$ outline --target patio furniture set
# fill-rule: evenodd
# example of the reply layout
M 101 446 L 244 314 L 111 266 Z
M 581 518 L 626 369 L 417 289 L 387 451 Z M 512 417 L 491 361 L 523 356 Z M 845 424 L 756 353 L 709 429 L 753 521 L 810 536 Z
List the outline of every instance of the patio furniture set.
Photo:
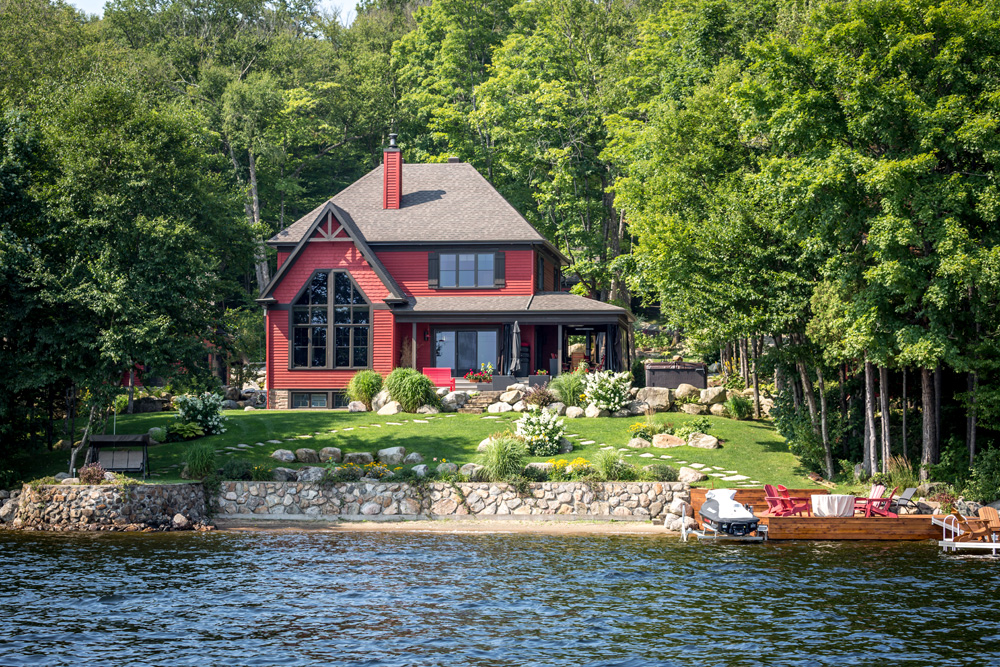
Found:
M 794 497 L 790 495 L 788 489 L 781 485 L 764 485 L 765 499 L 768 505 L 766 515 L 782 517 L 807 515 L 821 517 L 851 517 L 859 514 L 867 518 L 878 517 L 896 517 L 902 508 L 916 510 L 916 505 L 912 500 L 916 488 L 907 488 L 902 495 L 896 497 L 897 488 L 887 495 L 885 485 L 874 484 L 867 497 L 857 497 L 850 495 L 824 494 L 805 497 Z

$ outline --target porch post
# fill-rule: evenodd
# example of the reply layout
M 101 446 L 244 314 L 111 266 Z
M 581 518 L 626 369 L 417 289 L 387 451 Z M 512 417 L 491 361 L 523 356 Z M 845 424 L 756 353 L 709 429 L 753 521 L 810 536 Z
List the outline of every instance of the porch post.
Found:
M 557 371 L 556 375 L 561 374 L 562 370 L 563 360 L 563 325 L 559 323 L 558 328 L 558 348 L 557 356 L 558 362 L 557 367 Z
M 412 343 L 411 348 L 411 358 L 412 368 L 417 370 L 417 323 L 413 322 L 411 326 L 412 328 L 411 339 Z

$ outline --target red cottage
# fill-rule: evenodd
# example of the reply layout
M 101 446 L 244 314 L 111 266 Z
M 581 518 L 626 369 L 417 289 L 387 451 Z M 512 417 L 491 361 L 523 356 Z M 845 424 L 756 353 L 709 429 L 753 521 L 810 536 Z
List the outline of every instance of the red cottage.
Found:
M 561 269 L 569 261 L 543 237 L 471 166 L 453 158 L 446 164 L 404 164 L 392 134 L 381 165 L 267 241 L 278 252 L 278 270 L 258 301 L 266 307 L 268 405 L 272 408 L 325 408 L 346 405 L 343 390 L 357 369 L 373 369 L 385 375 L 396 367 L 447 368 L 456 379 L 488 362 L 497 369 L 497 375 L 523 377 L 543 371 L 554 375 L 568 368 L 568 341 L 570 335 L 584 335 L 595 364 L 618 371 L 629 367 L 627 338 L 632 317 L 622 308 L 560 291 Z

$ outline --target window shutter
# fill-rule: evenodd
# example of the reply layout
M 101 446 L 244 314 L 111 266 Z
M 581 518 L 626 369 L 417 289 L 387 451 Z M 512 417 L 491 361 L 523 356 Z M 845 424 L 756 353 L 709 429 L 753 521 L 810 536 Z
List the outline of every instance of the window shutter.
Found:
M 428 255 L 428 288 L 439 288 L 440 262 L 439 253 L 435 252 L 430 252 Z
M 505 252 L 499 251 L 495 253 L 494 272 L 494 287 L 505 287 Z

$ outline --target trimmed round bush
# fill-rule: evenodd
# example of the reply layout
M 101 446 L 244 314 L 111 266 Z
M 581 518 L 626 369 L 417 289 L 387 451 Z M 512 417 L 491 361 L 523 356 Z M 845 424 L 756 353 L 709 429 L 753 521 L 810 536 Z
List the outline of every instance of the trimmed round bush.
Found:
M 383 384 L 383 379 L 380 373 L 373 370 L 360 370 L 351 379 L 347 386 L 346 391 L 349 398 L 353 401 L 361 401 L 370 411 L 372 408 L 372 399 L 381 391 Z

